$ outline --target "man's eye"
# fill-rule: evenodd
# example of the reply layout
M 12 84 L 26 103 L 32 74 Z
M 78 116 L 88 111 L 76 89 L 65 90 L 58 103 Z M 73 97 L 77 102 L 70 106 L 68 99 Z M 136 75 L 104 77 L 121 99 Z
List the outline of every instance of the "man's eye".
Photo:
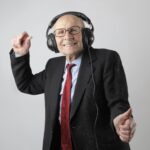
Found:
M 70 33 L 76 33 L 78 31 L 75 29 L 70 29 Z
M 64 32 L 64 30 L 58 30 L 57 34 L 63 34 Z

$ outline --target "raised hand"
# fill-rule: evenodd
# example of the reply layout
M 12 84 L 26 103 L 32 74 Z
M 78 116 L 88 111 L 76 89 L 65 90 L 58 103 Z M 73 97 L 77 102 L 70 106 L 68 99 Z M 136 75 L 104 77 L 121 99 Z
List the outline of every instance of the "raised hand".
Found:
M 30 35 L 26 32 L 24 32 L 14 38 L 12 40 L 12 45 L 13 49 L 16 54 L 23 55 L 27 54 L 31 45 L 31 38 L 33 37 L 29 36 Z

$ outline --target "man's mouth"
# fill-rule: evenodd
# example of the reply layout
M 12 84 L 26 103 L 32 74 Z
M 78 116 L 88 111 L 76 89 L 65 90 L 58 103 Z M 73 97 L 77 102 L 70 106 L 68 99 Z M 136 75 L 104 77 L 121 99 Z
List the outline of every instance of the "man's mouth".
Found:
M 65 46 L 73 46 L 77 44 L 77 42 L 66 42 L 62 45 Z

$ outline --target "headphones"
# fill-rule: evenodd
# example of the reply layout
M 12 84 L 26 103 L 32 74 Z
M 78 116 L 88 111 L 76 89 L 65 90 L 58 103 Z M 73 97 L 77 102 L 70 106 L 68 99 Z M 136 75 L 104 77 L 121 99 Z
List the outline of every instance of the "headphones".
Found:
M 94 27 L 92 23 L 88 17 L 84 14 L 80 12 L 70 11 L 69 11 L 58 15 L 52 19 L 48 26 L 46 33 L 47 43 L 48 48 L 56 53 L 59 53 L 59 51 L 57 47 L 57 43 L 56 42 L 54 33 L 49 33 L 49 30 L 53 27 L 56 22 L 61 16 L 68 15 L 72 15 L 76 16 L 80 18 L 87 23 L 90 27 L 91 28 L 83 28 L 81 32 L 82 32 L 82 37 L 83 47 L 85 50 L 90 48 L 92 44 L 94 41 L 94 37 L 93 33 L 94 31 Z

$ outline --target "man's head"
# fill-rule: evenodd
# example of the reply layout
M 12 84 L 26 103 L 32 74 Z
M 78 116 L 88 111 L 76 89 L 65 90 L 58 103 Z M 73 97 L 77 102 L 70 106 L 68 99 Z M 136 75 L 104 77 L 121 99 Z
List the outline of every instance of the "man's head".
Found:
M 58 15 L 52 19 L 46 31 L 47 43 L 48 48 L 53 51 L 57 53 L 60 52 L 66 55 L 72 55 L 80 53 L 84 50 L 88 50 L 91 46 L 94 40 L 94 34 L 93 36 L 94 28 L 94 27 L 92 23 L 88 17 L 84 14 L 80 12 L 68 11 L 70 12 L 65 12 L 61 14 Z M 89 26 L 87 27 L 85 27 L 84 23 L 85 23 Z M 50 32 L 49 32 L 52 28 L 54 30 Z
M 84 27 L 84 23 L 82 19 L 78 17 L 73 15 L 67 14 L 68 15 L 61 16 L 56 22 L 53 27 L 55 38 L 58 50 L 65 55 L 77 55 L 83 51 L 82 34 L 82 30 Z

